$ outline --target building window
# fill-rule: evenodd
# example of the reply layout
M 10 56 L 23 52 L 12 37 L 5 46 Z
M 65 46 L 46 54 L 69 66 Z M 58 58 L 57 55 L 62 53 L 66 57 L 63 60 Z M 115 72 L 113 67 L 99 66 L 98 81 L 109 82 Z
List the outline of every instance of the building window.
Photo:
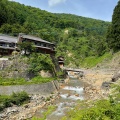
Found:
M 44 42 L 44 47 L 46 47 L 46 44 Z
M 41 46 L 41 43 L 39 42 L 36 43 L 38 44 L 36 45 Z
M 49 47 L 48 43 L 47 45 L 46 43 L 46 47 Z
M 10 42 L 9 47 L 15 47 L 15 43 L 11 43 Z
M 7 47 L 7 44 L 5 43 L 0 43 L 0 46 Z
M 42 43 L 41 42 L 41 46 L 44 47 L 44 44 Z

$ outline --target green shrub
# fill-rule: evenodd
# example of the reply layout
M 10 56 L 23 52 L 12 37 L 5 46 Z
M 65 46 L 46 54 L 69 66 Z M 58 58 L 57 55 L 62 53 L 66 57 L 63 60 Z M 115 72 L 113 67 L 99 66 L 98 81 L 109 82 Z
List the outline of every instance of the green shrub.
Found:
M 0 104 L 0 111 L 3 111 L 4 107 L 4 105 L 2 104 Z
M 8 98 L 4 100 L 3 105 L 6 109 L 6 107 L 11 107 L 12 105 L 12 99 L 10 98 Z
M 52 63 L 52 59 L 51 61 L 50 55 L 46 55 L 38 53 L 34 53 L 32 54 L 31 54 L 28 62 L 29 66 L 28 72 L 31 73 L 33 73 L 35 76 L 38 75 L 39 71 L 44 70 L 45 70 L 49 71 L 54 72 L 54 64 Z
M 12 102 L 13 104 L 20 105 L 24 103 L 24 102 L 29 100 L 29 97 L 27 93 L 23 91 L 19 93 L 13 93 L 11 96 Z
M 1 112 L 4 108 L 8 107 L 10 107 L 14 104 L 15 105 L 20 105 L 24 103 L 24 102 L 28 102 L 30 98 L 29 97 L 27 93 L 23 91 L 18 93 L 13 93 L 13 94 L 9 96 L 5 95 L 0 95 L 0 110 Z

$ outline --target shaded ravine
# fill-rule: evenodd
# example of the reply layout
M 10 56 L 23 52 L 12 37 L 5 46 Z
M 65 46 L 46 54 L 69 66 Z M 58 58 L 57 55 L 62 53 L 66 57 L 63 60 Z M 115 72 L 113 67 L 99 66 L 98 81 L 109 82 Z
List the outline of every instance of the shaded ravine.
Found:
M 59 93 L 60 93 L 59 95 L 59 99 L 55 100 L 53 104 L 54 105 L 56 106 L 56 110 L 49 115 L 47 116 L 47 120 L 59 120 L 64 116 L 66 115 L 64 114 L 75 106 L 78 100 L 84 100 L 85 97 L 84 92 L 84 84 L 81 80 L 75 79 L 70 79 L 69 83 L 68 84 L 64 84 L 66 85 L 60 89 Z M 43 112 L 47 109 L 42 108 L 44 109 L 42 109 L 38 110 L 35 115 L 37 117 L 41 117 Z

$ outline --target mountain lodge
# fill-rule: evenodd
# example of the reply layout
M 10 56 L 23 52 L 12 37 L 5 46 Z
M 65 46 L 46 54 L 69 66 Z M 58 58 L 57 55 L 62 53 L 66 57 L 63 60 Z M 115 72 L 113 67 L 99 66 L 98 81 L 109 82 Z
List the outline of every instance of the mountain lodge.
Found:
M 45 40 L 42 40 L 41 38 L 29 35 L 25 35 L 27 34 L 20 33 L 18 37 L 14 37 L 6 35 L 1 34 L 0 37 L 0 55 L 8 55 L 12 54 L 12 52 L 16 50 L 19 51 L 17 45 L 18 43 L 23 42 L 30 42 L 34 44 L 37 49 L 35 50 L 38 52 L 46 54 L 55 54 L 55 45 L 52 43 Z

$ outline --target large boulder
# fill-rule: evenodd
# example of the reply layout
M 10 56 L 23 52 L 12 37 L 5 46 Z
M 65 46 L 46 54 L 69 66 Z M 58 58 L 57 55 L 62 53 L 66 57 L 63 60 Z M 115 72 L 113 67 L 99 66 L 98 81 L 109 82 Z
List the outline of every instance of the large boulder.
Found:
M 110 88 L 110 84 L 112 83 L 108 82 L 104 81 L 106 82 L 103 82 L 101 87 L 102 89 L 106 89 L 106 90 Z
M 120 77 L 120 71 L 118 72 L 113 76 L 111 81 L 114 82 L 116 82 Z

